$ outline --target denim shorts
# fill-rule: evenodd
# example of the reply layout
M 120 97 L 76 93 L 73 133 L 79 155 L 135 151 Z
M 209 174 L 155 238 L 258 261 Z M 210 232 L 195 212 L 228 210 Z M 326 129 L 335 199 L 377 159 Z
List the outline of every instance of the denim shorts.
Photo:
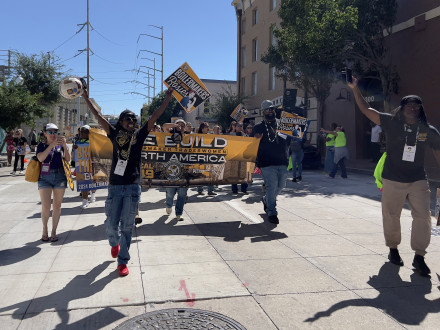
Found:
M 38 190 L 47 188 L 56 189 L 63 189 L 67 188 L 67 181 L 65 173 L 63 168 L 59 168 L 61 169 L 54 169 L 49 171 L 51 172 L 47 175 L 40 175 L 38 182 Z

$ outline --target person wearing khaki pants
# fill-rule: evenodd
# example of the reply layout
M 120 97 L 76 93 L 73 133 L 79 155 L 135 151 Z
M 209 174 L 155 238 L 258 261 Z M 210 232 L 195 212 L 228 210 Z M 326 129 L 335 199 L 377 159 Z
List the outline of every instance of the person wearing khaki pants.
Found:
M 432 221 L 430 213 L 430 192 L 424 167 L 425 149 L 440 150 L 440 134 L 437 129 L 429 124 L 423 106 L 422 99 L 416 95 L 409 95 L 402 98 L 399 106 L 390 113 L 384 113 L 373 109 L 363 97 L 357 85 L 358 81 L 354 76 L 351 82 L 347 80 L 348 86 L 352 89 L 357 104 L 361 112 L 370 120 L 377 125 L 381 125 L 387 142 L 386 147 L 387 155 L 383 166 L 382 179 L 383 186 L 382 197 L 382 210 L 385 241 L 390 250 L 388 256 L 390 262 L 402 267 L 404 263 L 397 248 L 401 241 L 401 233 L 400 216 L 406 200 L 408 202 L 413 220 L 411 232 L 411 247 L 415 253 L 412 265 L 417 272 L 423 276 L 428 276 L 431 272 L 424 259 L 430 242 Z

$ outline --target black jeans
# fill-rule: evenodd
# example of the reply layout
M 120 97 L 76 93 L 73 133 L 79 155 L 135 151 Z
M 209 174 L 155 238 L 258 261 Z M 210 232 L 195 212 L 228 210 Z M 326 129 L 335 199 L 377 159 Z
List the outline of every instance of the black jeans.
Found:
M 13 169 L 14 173 L 17 169 L 18 161 L 20 157 L 21 160 L 21 171 L 25 170 L 24 169 L 24 161 L 25 155 L 18 155 L 16 152 L 15 154 L 14 167 L 14 171 Z

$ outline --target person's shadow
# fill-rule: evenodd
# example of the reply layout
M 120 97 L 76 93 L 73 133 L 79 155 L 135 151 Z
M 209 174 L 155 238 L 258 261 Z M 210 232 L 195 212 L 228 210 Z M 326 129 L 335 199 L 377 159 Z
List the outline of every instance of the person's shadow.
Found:
M 318 312 L 312 317 L 305 320 L 304 322 L 313 322 L 321 318 L 331 316 L 331 314 L 345 308 L 354 306 L 359 307 L 374 307 L 381 310 L 401 323 L 411 325 L 420 325 L 428 313 L 440 313 L 440 298 L 435 300 L 427 300 L 424 295 L 431 293 L 432 285 L 429 277 L 423 277 L 415 273 L 411 275 L 411 282 L 403 282 L 398 273 L 400 268 L 388 262 L 386 262 L 381 268 L 378 275 L 373 275 L 367 283 L 380 292 L 376 298 L 364 298 L 354 299 L 338 302 L 325 311 Z M 437 273 L 439 280 L 440 276 Z
M 69 302 L 78 299 L 90 297 L 104 289 L 106 285 L 110 283 L 113 279 L 117 278 L 117 274 L 112 270 L 107 276 L 95 281 L 95 280 L 108 266 L 113 261 L 105 261 L 98 265 L 84 275 L 77 275 L 62 289 L 49 295 L 28 300 L 12 305 L 0 308 L 0 313 L 14 310 L 12 317 L 16 319 L 24 319 L 33 317 L 51 308 L 55 309 L 59 316 L 62 322 L 56 328 L 65 328 L 69 320 L 69 315 L 68 308 Z M 28 313 L 28 309 L 32 304 L 32 310 Z

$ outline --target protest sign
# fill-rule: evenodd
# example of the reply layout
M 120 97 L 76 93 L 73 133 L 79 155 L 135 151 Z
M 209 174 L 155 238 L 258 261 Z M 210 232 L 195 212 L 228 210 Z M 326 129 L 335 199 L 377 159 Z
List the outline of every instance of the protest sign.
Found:
M 242 122 L 244 119 L 247 113 L 247 109 L 241 104 L 239 104 L 230 115 L 234 120 L 238 122 Z
M 173 94 L 176 99 L 180 103 L 187 113 L 189 113 L 211 96 L 208 90 L 186 62 L 180 67 L 163 82 L 168 88 L 171 87 L 174 89 Z
M 290 113 L 282 111 L 277 131 L 280 133 L 286 134 L 298 139 L 302 139 L 307 132 L 310 122 L 305 118 L 298 115 L 294 113 Z

